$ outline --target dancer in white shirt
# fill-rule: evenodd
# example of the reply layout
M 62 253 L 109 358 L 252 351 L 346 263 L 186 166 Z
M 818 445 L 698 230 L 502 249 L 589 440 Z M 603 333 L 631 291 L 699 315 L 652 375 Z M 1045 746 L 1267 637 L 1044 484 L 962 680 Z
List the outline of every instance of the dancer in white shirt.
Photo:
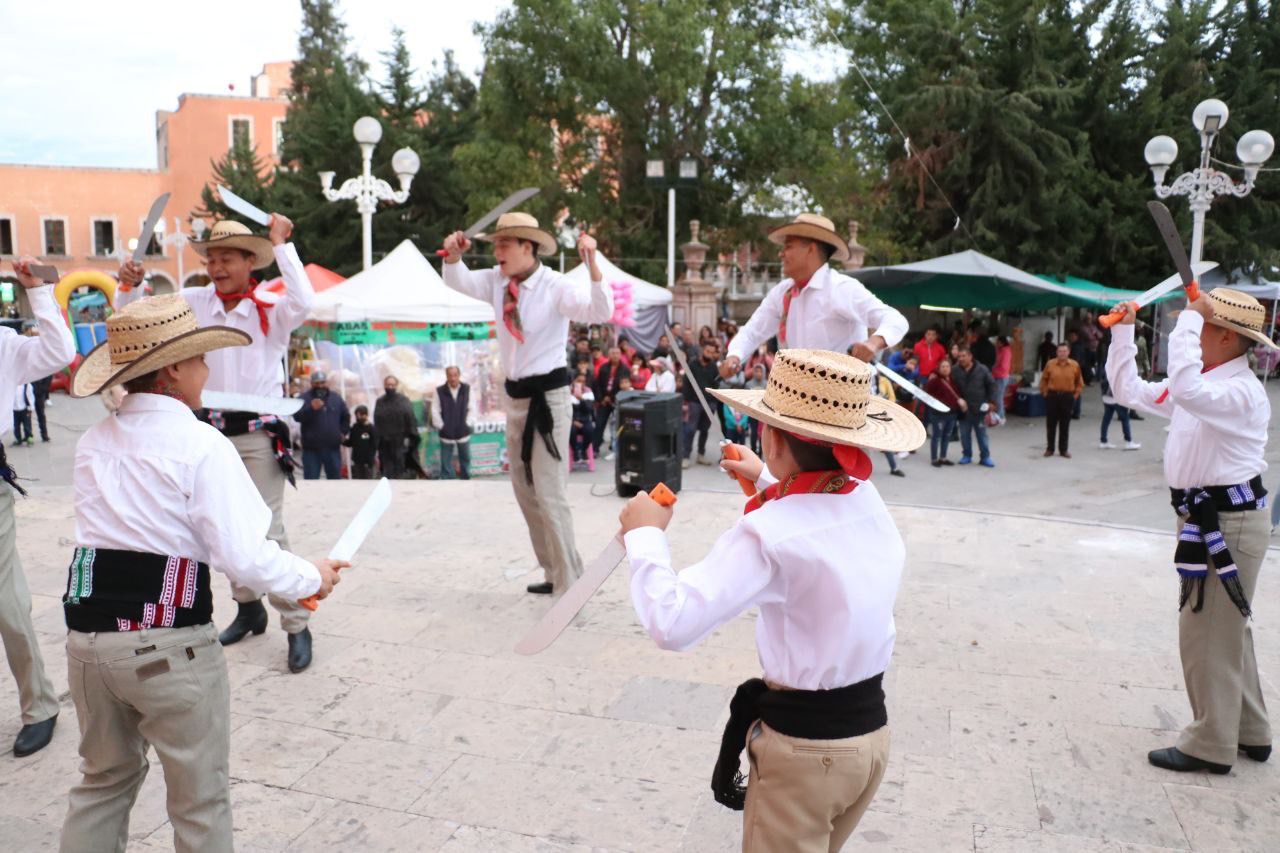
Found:
M 0 635 L 13 677 L 17 683 L 23 724 L 14 743 L 13 753 L 20 758 L 38 751 L 50 742 L 59 710 L 58 695 L 46 674 L 31 616 L 31 598 L 17 552 L 14 490 L 23 493 L 7 460 L 3 442 L 0 438 Z M 40 379 L 66 367 L 75 355 L 74 341 L 53 299 L 52 288 L 29 274 L 30 257 L 23 257 L 12 265 L 20 285 L 24 288 L 40 334 L 30 337 L 16 334 L 12 329 L 0 325 L 0 400 L 13 400 L 17 386 Z M 11 430 L 13 411 L 7 406 L 0 406 L 0 437 Z
M 74 474 L 77 548 L 69 567 L 64 607 L 70 687 L 80 727 L 81 782 L 72 788 L 60 846 L 65 853 L 124 849 L 128 840 L 129 814 L 148 769 L 147 749 L 154 747 L 163 769 L 174 848 L 179 851 L 231 851 L 233 846 L 229 775 L 229 691 L 227 667 L 212 619 L 211 567 L 243 585 L 293 599 L 328 596 L 344 563 L 326 560 L 311 564 L 267 538 L 271 515 L 228 438 L 194 417 L 209 371 L 203 354 L 251 344 L 248 333 L 224 326 L 198 327 L 196 316 L 181 296 L 169 295 L 134 302 L 107 319 L 107 341 L 88 355 L 72 378 L 71 395 L 82 398 L 121 383 L 129 390 L 118 411 L 90 428 L 77 443 Z
M 243 331 L 253 339 L 250 346 L 220 350 L 209 355 L 209 390 L 272 398 L 284 397 L 283 366 L 292 332 L 304 322 L 314 301 L 314 291 L 290 237 L 294 225 L 285 216 L 273 213 L 267 238 L 256 236 L 243 224 L 229 220 L 215 223 L 206 239 L 192 245 L 205 260 L 212 286 L 181 289 L 201 325 L 226 325 Z M 294 478 L 288 424 L 275 416 L 252 412 L 207 412 L 205 418 L 231 439 L 252 479 L 273 514 L 269 537 L 285 549 L 289 547 L 282 516 L 284 486 Z M 293 672 L 303 671 L 312 661 L 312 638 L 308 627 L 309 611 L 286 597 L 268 596 L 273 607 L 280 612 L 281 625 L 288 636 L 288 667 Z M 219 637 L 225 646 L 237 642 L 249 634 L 262 634 L 268 625 L 267 613 L 261 602 L 262 591 L 232 582 L 232 594 L 238 605 L 237 616 Z M 117 307 L 137 300 L 145 268 L 129 260 L 119 269 L 123 292 L 117 296 Z M 283 297 L 260 289 L 252 273 L 276 263 L 286 284 Z
M 591 272 L 590 284 L 578 284 L 541 264 L 537 257 L 553 254 L 557 242 L 527 213 L 506 213 L 499 218 L 493 233 L 476 238 L 493 242 L 496 268 L 472 272 L 460 260 L 472 243 L 462 232 L 454 232 L 445 241 L 444 283 L 453 289 L 494 305 L 500 356 L 506 377 L 507 411 L 506 443 L 514 492 L 529 529 L 531 541 L 546 580 L 528 585 L 529 593 L 548 594 L 566 589 L 582 574 L 582 563 L 574 541 L 572 519 L 567 497 L 568 468 L 561 455 L 568 450 L 573 405 L 565 347 L 570 321 L 589 324 L 609 321 L 614 307 L 611 289 L 605 285 L 596 261 L 596 240 L 585 233 L 578 240 L 578 253 Z
M 910 328 L 902 314 L 876 297 L 860 282 L 831 268 L 827 262 L 847 259 L 848 245 L 835 231 L 833 223 L 824 216 L 804 212 L 788 224 L 771 230 L 767 239 L 781 245 L 782 281 L 771 289 L 751 317 L 729 343 L 727 355 L 720 368 L 725 379 L 736 374 L 747 357 L 776 335 L 779 349 L 796 348 L 849 352 L 865 361 L 872 362 L 879 351 L 897 344 Z
M 1105 370 L 1115 399 L 1122 405 L 1170 419 L 1164 455 L 1164 471 L 1177 516 L 1179 536 L 1173 562 L 1181 580 L 1178 629 L 1184 677 L 1194 720 L 1182 731 L 1175 746 L 1149 752 L 1149 762 L 1155 766 L 1179 772 L 1206 770 L 1220 775 L 1229 772 L 1240 750 L 1255 761 L 1266 761 L 1271 752 L 1271 730 L 1259 678 L 1249 619 L 1259 574 L 1271 535 L 1262 476 L 1271 409 L 1265 390 L 1248 365 L 1247 352 L 1257 344 L 1277 348 L 1263 331 L 1266 310 L 1252 296 L 1227 288 L 1216 288 L 1190 303 L 1180 315 L 1169 338 L 1169 377 L 1161 383 L 1143 382 L 1136 373 L 1133 310 L 1128 302 L 1122 322 L 1114 326 Z
M 889 730 L 881 683 L 895 644 L 893 609 L 905 561 L 905 545 L 870 478 L 871 460 L 862 448 L 891 452 L 918 448 L 926 438 L 919 420 L 896 403 L 870 395 L 874 369 L 849 355 L 810 350 L 780 350 L 765 390 L 710 390 L 713 395 L 764 423 L 764 461 L 742 446 L 740 461 L 722 460 L 723 467 L 756 483 L 763 490 L 748 502 L 743 518 L 719 538 L 705 559 L 676 573 L 664 530 L 672 514 L 642 492 L 622 511 L 621 520 L 631 571 L 631 598 L 640 622 L 661 648 L 686 650 L 750 607 L 759 607 L 756 636 L 763 677 L 742 684 L 733 699 L 711 787 L 718 801 L 731 808 L 744 809 L 743 851 L 837 851 L 850 836 L 880 784 L 888 760 Z M 749 736 L 750 777 L 744 796 L 738 771 L 740 753 Z

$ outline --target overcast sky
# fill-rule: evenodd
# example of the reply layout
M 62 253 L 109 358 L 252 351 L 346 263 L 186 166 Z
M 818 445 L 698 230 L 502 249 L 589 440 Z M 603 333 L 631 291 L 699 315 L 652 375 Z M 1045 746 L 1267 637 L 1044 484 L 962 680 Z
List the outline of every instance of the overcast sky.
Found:
M 237 94 L 249 94 L 249 79 L 267 62 L 294 58 L 301 12 L 296 0 L 222 0 L 198 4 L 177 0 L 0 0 L 0 32 L 4 38 L 0 59 L 0 162 L 142 168 L 155 168 L 154 111 L 176 108 L 180 93 L 225 93 L 233 83 Z M 346 0 L 340 7 L 356 50 L 377 73 L 394 24 L 403 29 L 420 77 L 451 47 L 461 68 L 475 77 L 483 62 L 481 42 L 472 32 L 475 22 L 490 22 L 509 0 L 467 0 L 463 3 L 428 0 Z M 837 51 L 805 49 L 788 52 L 787 70 L 830 79 L 845 62 Z
M 155 168 L 154 116 L 157 109 L 175 109 L 179 93 L 225 93 L 233 83 L 237 94 L 248 94 L 249 78 L 266 63 L 295 57 L 300 14 L 297 0 L 222 0 L 202 4 L 171 0 L 0 0 L 0 33 L 5 34 L 0 64 L 0 162 Z M 451 47 L 461 68 L 474 74 L 482 63 L 481 44 L 472 31 L 475 21 L 490 22 L 507 0 L 468 0 L 464 3 L 423 0 L 346 0 L 340 7 L 357 52 L 377 70 L 394 24 L 403 30 L 421 76 Z

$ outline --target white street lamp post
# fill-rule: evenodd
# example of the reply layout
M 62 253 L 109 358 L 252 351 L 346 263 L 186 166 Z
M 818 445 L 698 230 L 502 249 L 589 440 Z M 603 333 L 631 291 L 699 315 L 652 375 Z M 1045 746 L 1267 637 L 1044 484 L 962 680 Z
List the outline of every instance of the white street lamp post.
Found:
M 1226 104 L 1216 99 L 1208 99 L 1198 104 L 1193 113 L 1193 123 L 1200 135 L 1202 148 L 1199 166 L 1191 171 L 1181 174 L 1169 185 L 1164 185 L 1164 177 L 1177 155 L 1177 144 L 1171 137 L 1162 135 L 1154 137 L 1146 144 L 1144 155 L 1153 175 L 1156 195 L 1162 200 L 1178 194 L 1188 196 L 1193 218 L 1193 230 L 1190 259 L 1193 264 L 1202 260 L 1205 217 L 1216 195 L 1244 197 L 1252 190 L 1258 171 L 1274 151 L 1275 143 L 1271 134 L 1263 130 L 1250 130 L 1238 140 L 1237 155 L 1243 167 L 1244 181 L 1236 184 L 1230 176 L 1211 167 L 1211 149 L 1215 137 L 1227 121 L 1229 112 Z
M 677 182 L 673 182 L 668 185 L 667 201 L 668 207 L 667 226 L 668 236 L 667 259 L 667 282 L 669 287 L 674 286 L 676 279 L 675 253 L 676 247 L 676 190 Z M 698 178 L 698 161 L 690 157 L 684 157 L 678 164 L 678 183 L 693 184 Z M 662 184 L 666 182 L 665 161 L 655 159 L 646 161 L 646 179 L 654 184 Z
M 186 247 L 193 238 L 197 241 L 202 240 L 206 227 L 204 220 L 196 217 L 192 222 L 192 236 L 190 237 L 183 231 L 180 218 L 175 217 L 175 232 L 169 235 L 165 234 L 166 226 L 164 218 L 160 219 L 156 225 L 156 240 L 162 245 L 175 246 L 177 257 L 177 270 L 178 280 L 176 286 L 176 291 L 181 291 L 185 284 L 184 259 Z
M 362 219 L 362 251 L 363 270 L 372 267 L 372 233 L 371 220 L 379 201 L 391 201 L 400 205 L 408 199 L 411 182 L 421 166 L 418 154 L 408 148 L 399 149 L 392 157 L 392 166 L 399 180 L 400 189 L 395 191 L 387 181 L 373 177 L 371 170 L 371 160 L 374 148 L 381 138 L 382 132 L 379 122 L 374 117 L 366 116 L 355 121 L 353 134 L 362 151 L 362 174 L 358 177 L 347 179 L 338 190 L 333 189 L 334 171 L 319 172 L 325 198 L 330 201 L 355 200 Z

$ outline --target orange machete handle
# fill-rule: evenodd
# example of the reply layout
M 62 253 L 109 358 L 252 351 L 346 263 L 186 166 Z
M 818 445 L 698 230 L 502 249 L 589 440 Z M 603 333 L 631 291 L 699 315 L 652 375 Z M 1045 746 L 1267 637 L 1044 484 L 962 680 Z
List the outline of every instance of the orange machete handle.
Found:
M 747 480 L 739 474 L 735 473 L 731 475 L 738 483 L 741 489 L 746 496 L 751 497 L 755 496 L 757 492 L 755 485 Z M 722 448 L 723 457 L 731 461 L 737 461 L 741 459 L 741 454 L 733 444 L 725 444 Z
M 1109 329 L 1121 321 L 1124 316 L 1123 306 L 1127 305 L 1131 305 L 1136 313 L 1140 306 L 1133 302 L 1121 303 L 1113 308 L 1111 312 L 1103 315 L 1099 316 L 1098 321 L 1101 326 Z
M 299 600 L 298 604 L 310 611 L 317 611 L 320 599 L 317 596 L 313 595 L 307 598 Z
M 1185 286 L 1185 291 L 1188 302 L 1196 301 L 1200 296 L 1200 290 L 1197 281 L 1193 280 L 1192 282 Z
M 677 502 L 677 496 L 663 483 L 659 483 L 648 493 L 650 498 L 663 507 L 669 507 L 673 505 Z

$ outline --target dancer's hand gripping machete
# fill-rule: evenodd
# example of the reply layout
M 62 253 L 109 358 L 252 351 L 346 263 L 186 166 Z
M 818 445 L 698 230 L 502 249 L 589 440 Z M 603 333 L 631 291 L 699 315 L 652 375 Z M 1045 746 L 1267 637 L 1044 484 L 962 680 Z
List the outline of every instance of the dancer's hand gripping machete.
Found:
M 501 215 L 511 210 L 539 192 L 539 188 L 533 187 L 526 187 L 511 194 L 490 211 L 467 228 L 463 233 L 469 239 L 473 238 Z M 447 257 L 448 251 L 442 248 L 436 251 L 436 255 L 440 257 Z
M 582 576 L 568 589 L 535 626 L 528 631 L 515 647 L 516 652 L 523 655 L 534 655 L 553 643 L 603 584 L 627 554 L 620 530 L 613 540 L 587 565 Z M 677 499 L 673 492 L 664 484 L 659 483 L 648 495 L 661 506 L 668 507 L 674 505 Z
M 1147 205 L 1155 221 L 1176 268 L 1177 276 L 1168 279 L 1139 295 L 1135 300 L 1115 306 L 1111 312 L 1098 318 L 1099 324 L 1109 329 L 1123 319 L 1126 306 L 1131 306 L 1135 312 L 1180 286 L 1185 288 L 1187 301 L 1192 302 L 1199 298 L 1199 286 L 1171 214 L 1163 203 L 1151 200 Z M 1207 266 L 1197 264 L 1201 274 L 1217 265 L 1213 263 Z

